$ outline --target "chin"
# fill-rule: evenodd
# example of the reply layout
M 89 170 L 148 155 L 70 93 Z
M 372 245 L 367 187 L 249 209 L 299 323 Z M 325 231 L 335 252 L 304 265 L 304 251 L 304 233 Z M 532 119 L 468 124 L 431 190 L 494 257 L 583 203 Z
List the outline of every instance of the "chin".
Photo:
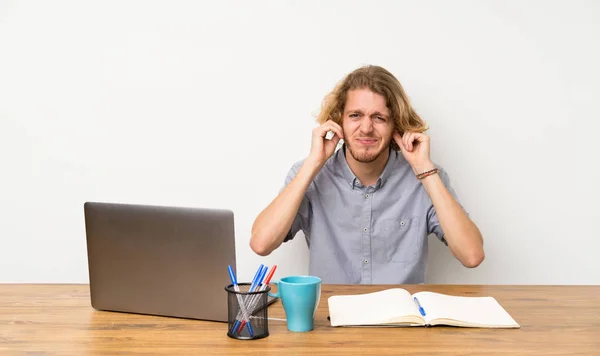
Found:
M 377 149 L 373 149 L 369 148 L 357 150 L 350 146 L 348 146 L 349 151 L 353 158 L 357 161 L 363 163 L 370 163 L 376 160 L 380 156 L 383 151 L 381 148 Z

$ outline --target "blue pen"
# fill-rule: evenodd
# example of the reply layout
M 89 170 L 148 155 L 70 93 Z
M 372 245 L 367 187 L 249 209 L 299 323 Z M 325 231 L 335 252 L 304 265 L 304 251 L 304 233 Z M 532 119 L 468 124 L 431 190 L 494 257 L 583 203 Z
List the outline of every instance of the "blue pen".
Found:
M 254 292 L 259 290 L 267 273 L 268 267 L 261 265 L 260 270 L 253 280 L 249 292 Z M 255 300 L 260 296 L 257 295 L 252 295 L 249 301 L 246 306 L 250 316 L 251 307 L 255 304 Z M 242 311 L 240 310 L 236 316 L 236 320 L 242 319 Z M 244 327 L 240 327 L 240 331 L 241 329 Z
M 260 276 L 264 266 L 263 264 L 260 264 L 254 277 L 251 284 L 250 291 L 252 291 L 252 286 L 256 284 L 256 282 Z M 235 333 L 241 331 L 242 328 L 240 328 L 241 320 L 240 322 L 241 317 L 238 312 L 238 315 L 234 324 L 232 330 Z M 242 300 L 240 295 L 238 295 L 238 301 L 242 313 L 244 308 L 245 310 L 245 306 Z M 244 324 L 248 325 L 248 330 L 251 336 L 253 336 L 253 332 L 249 323 L 249 316 L 248 319 L 246 323 Z
M 249 334 L 253 337 L 253 331 L 250 322 L 249 316 L 240 294 L 236 294 L 237 299 L 240 306 L 240 311 L 242 314 L 242 316 L 238 317 L 235 322 L 232 328 L 232 331 L 235 332 L 239 326 L 240 322 L 239 319 L 244 318 L 248 327 Z M 229 264 L 228 269 L 229 275 L 235 291 L 239 292 L 240 290 L 234 273 L 231 266 Z
M 255 283 L 255 282 L 260 276 L 262 269 L 265 266 L 262 264 L 260 264 L 252 280 L 251 286 L 252 285 Z M 237 287 L 237 283 L 233 283 L 233 280 L 235 280 L 235 277 L 231 268 L 229 268 L 230 278 L 233 277 L 232 283 L 234 284 L 234 289 L 236 289 L 236 291 L 239 291 L 239 287 Z
M 228 269 L 228 270 L 231 282 L 233 284 L 234 288 L 236 291 L 239 290 L 239 286 L 238 288 L 237 281 L 235 275 L 231 266 L 229 264 Z
M 414 297 L 414 300 L 416 303 L 422 316 L 426 316 L 425 310 L 424 310 L 420 304 L 420 303 L 416 297 Z
M 268 266 L 264 266 L 264 267 L 258 282 L 256 286 L 255 291 L 259 290 L 263 284 L 264 281 L 266 276 L 269 269 Z M 256 295 L 255 296 L 256 298 Z
M 261 285 L 263 280 L 266 275 L 268 268 L 267 266 L 262 266 L 262 267 L 257 279 L 254 281 L 250 288 L 250 291 L 253 292 Z
M 259 268 L 259 270 L 255 276 L 254 280 L 252 281 L 251 286 L 249 290 L 251 292 L 255 292 L 259 287 L 261 285 L 264 278 L 268 269 L 268 267 L 261 264 Z M 246 324 L 242 322 L 240 326 L 239 327 L 239 333 L 242 330 L 244 325 L 248 325 L 248 329 L 250 333 L 251 331 L 251 327 L 248 322 Z M 249 305 L 253 304 L 252 303 L 253 298 L 251 298 L 250 301 Z M 238 317 L 235 319 L 239 320 L 240 318 L 238 312 Z M 235 327 L 233 330 L 236 331 Z M 243 312 L 243 309 L 240 311 Z M 257 296 L 253 296 L 251 297 L 255 297 Z M 248 321 L 249 323 L 249 319 L 248 317 Z M 246 307 L 245 305 L 244 308 Z
M 269 267 L 265 266 L 265 267 L 260 280 L 259 286 L 257 287 L 257 291 L 264 291 L 267 287 L 277 266 L 275 264 L 272 269 L 267 273 Z M 248 307 L 249 314 L 253 314 L 256 307 L 260 299 L 260 295 L 258 294 L 252 296 L 250 303 Z
M 259 277 L 262 271 L 262 268 L 265 266 L 262 264 L 260 264 L 252 280 L 251 285 L 255 283 L 255 282 Z

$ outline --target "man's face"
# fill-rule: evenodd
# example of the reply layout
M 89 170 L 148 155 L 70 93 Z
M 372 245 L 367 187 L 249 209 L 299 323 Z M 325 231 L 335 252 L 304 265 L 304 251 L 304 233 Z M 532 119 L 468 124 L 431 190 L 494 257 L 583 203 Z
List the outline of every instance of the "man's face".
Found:
M 389 115 L 389 110 L 384 97 L 367 89 L 358 89 L 348 91 L 347 98 L 343 114 L 343 119 L 342 126 L 344 137 L 344 141 L 350 153 L 355 160 L 364 163 L 369 163 L 374 161 L 384 152 L 388 149 L 393 135 L 394 124 Z

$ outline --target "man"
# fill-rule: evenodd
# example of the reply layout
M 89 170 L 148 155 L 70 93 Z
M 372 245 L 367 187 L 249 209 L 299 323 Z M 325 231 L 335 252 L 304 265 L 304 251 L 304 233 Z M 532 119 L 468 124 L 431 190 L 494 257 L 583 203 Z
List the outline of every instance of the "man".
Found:
M 458 201 L 445 171 L 430 160 L 430 139 L 425 133 L 425 124 L 412 108 L 402 86 L 392 74 L 382 67 L 366 66 L 351 72 L 325 99 L 318 120 L 321 125 L 313 130 L 311 149 L 307 158 L 293 165 L 280 193 L 259 215 L 253 225 L 250 246 L 259 255 L 266 256 L 302 229 L 309 247 L 309 274 L 321 277 L 324 283 L 357 284 L 385 284 L 424 283 L 428 252 L 427 237 L 432 233 L 448 246 L 453 254 L 464 266 L 474 268 L 484 260 L 483 241 L 479 229 L 469 218 Z M 335 150 L 341 138 L 344 146 Z M 334 134 L 333 138 L 326 137 L 329 131 Z

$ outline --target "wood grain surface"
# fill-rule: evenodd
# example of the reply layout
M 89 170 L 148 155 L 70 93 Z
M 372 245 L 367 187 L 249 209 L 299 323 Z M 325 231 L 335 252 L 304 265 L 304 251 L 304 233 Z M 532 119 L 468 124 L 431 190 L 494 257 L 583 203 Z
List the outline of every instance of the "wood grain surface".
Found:
M 478 329 L 437 326 L 433 327 L 391 328 L 384 327 L 332 328 L 327 319 L 328 314 L 327 299 L 330 295 L 366 293 L 394 287 L 389 285 L 324 285 L 313 331 L 302 333 L 289 332 L 284 321 L 269 320 L 270 336 L 260 340 L 243 341 L 226 337 L 227 324 L 214 322 L 100 311 L 95 310 L 90 306 L 89 285 L 58 285 L 0 284 L 0 355 L 260 355 L 309 355 L 332 354 L 355 355 L 492 355 L 497 354 L 522 355 L 600 355 L 600 286 L 520 286 L 484 285 L 402 285 L 411 293 L 424 290 L 454 295 L 475 296 L 493 296 L 522 327 L 518 329 Z M 280 301 L 269 307 L 269 318 L 286 318 Z

